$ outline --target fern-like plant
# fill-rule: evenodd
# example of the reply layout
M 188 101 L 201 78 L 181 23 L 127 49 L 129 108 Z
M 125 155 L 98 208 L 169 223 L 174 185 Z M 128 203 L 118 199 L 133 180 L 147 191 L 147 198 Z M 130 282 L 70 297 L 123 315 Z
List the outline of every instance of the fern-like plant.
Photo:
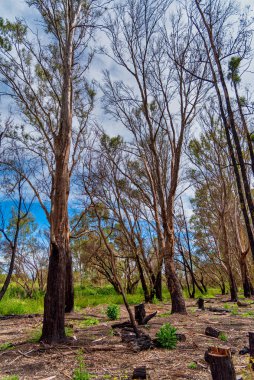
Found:
M 156 337 L 158 342 L 161 347 L 168 349 L 173 349 L 176 347 L 178 339 L 177 338 L 176 331 L 177 331 L 175 327 L 168 323 L 167 323 L 163 325 L 162 326 L 158 332 L 156 333 Z

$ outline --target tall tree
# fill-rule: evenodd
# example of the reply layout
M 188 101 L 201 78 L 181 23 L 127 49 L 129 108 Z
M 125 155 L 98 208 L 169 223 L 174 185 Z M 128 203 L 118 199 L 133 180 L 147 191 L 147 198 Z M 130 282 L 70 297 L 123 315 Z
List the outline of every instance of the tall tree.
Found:
M 126 0 L 108 20 L 108 35 L 111 45 L 111 49 L 108 53 L 126 76 L 126 80 L 113 81 L 108 73 L 105 74 L 105 85 L 102 89 L 104 93 L 104 108 L 119 122 L 130 131 L 133 139 L 130 147 L 135 155 L 139 164 L 147 179 L 145 184 L 133 169 L 133 176 L 138 191 L 148 192 L 147 200 L 152 206 L 160 250 L 160 254 L 164 261 L 166 278 L 172 301 L 172 312 L 186 313 L 185 305 L 174 261 L 174 207 L 179 181 L 183 143 L 196 113 L 199 102 L 202 95 L 202 82 L 195 77 L 205 75 L 206 67 L 192 66 L 192 44 L 194 40 L 194 36 L 189 25 L 185 24 L 182 12 L 178 9 L 171 18 L 166 28 L 162 23 L 163 16 L 168 14 L 169 1 L 135 0 Z M 189 65 L 189 72 L 195 71 L 196 76 L 189 74 L 182 68 L 184 64 Z
M 93 55 L 88 46 L 92 36 L 96 20 L 99 14 L 99 4 L 95 1 L 71 0 L 29 0 L 28 5 L 37 9 L 41 18 L 41 30 L 34 32 L 19 23 L 8 30 L 2 28 L 3 41 L 9 40 L 10 44 L 1 43 L 0 68 L 1 80 L 6 89 L 5 93 L 10 94 L 15 101 L 25 123 L 13 129 L 9 136 L 8 152 L 1 159 L 1 163 L 14 169 L 27 180 L 46 214 L 50 227 L 50 254 L 46 296 L 45 301 L 42 340 L 49 343 L 65 340 L 64 321 L 64 313 L 73 309 L 72 265 L 69 238 L 68 203 L 71 177 L 85 146 L 85 134 L 94 102 L 94 91 L 87 82 L 87 70 Z M 20 152 L 24 152 L 25 160 L 19 161 Z
M 253 233 L 254 221 L 254 204 L 251 193 L 251 189 L 246 167 L 244 151 L 242 149 L 240 138 L 237 128 L 238 124 L 245 130 L 251 159 L 251 164 L 253 167 L 253 150 L 250 141 L 250 133 L 247 126 L 246 119 L 243 113 L 243 104 L 238 94 L 237 85 L 239 82 L 239 67 L 240 61 L 250 63 L 252 55 L 253 20 L 248 17 L 248 11 L 242 11 L 237 2 L 233 0 L 222 1 L 220 0 L 206 0 L 201 2 L 197 0 L 193 0 L 189 9 L 189 15 L 190 21 L 194 26 L 202 39 L 197 56 L 203 59 L 196 58 L 202 64 L 204 59 L 208 65 L 211 73 L 210 79 L 218 101 L 218 106 L 225 130 L 229 152 L 233 166 L 242 210 L 250 243 L 251 251 L 254 259 L 254 237 Z M 235 98 L 233 98 L 227 79 L 233 83 Z

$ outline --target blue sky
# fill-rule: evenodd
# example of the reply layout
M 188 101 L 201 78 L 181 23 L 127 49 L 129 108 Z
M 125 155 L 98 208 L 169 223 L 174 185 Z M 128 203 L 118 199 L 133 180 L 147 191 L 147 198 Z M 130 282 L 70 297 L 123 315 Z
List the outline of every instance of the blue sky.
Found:
M 34 27 L 36 26 L 39 16 L 34 8 L 35 7 L 29 8 L 24 0 L 0 0 L 0 16 L 12 20 L 16 17 L 25 19 L 28 23 Z M 104 56 L 97 56 L 95 59 L 90 72 L 91 79 L 95 77 L 98 82 L 101 82 L 103 77 L 102 73 L 102 69 L 107 69 L 114 73 L 114 76 L 123 78 L 122 74 L 116 66 L 109 59 Z M 127 136 L 126 130 L 121 126 L 118 125 L 106 115 L 104 113 L 101 106 L 100 101 L 98 96 L 97 104 L 95 112 L 95 116 L 97 119 L 103 126 L 108 134 L 113 135 L 121 134 Z M 35 202 L 31 211 L 36 215 L 37 222 L 42 226 L 47 226 L 47 221 L 44 213 L 41 209 L 39 203 Z M 7 99 L 0 99 L 0 114 L 5 115 L 8 108 Z M 193 195 L 190 189 L 183 197 L 185 200 L 187 210 L 190 210 L 190 206 L 188 202 L 189 197 Z M 241 5 L 253 5 L 253 0 L 241 0 Z M 101 35 L 97 39 L 102 45 L 105 41 L 105 38 Z M 8 206 L 7 202 L 4 208 Z

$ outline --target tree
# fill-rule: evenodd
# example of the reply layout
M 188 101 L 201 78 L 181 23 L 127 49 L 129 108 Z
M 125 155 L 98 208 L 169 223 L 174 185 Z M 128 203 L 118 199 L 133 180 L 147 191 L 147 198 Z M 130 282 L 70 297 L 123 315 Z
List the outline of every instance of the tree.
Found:
M 251 44 L 253 33 L 253 21 L 248 16 L 248 12 L 241 12 L 237 3 L 233 0 L 228 0 L 225 2 L 218 0 L 207 0 L 202 2 L 194 0 L 189 9 L 189 19 L 196 29 L 202 40 L 198 50 L 197 57 L 201 57 L 199 61 L 201 65 L 205 61 L 209 68 L 211 74 L 209 80 L 213 85 L 212 87 L 217 98 L 219 111 L 222 119 L 225 131 L 230 155 L 234 170 L 240 202 L 244 218 L 251 250 L 254 258 L 254 239 L 253 235 L 254 217 L 254 205 L 245 163 L 245 159 L 237 127 L 239 123 L 244 130 L 247 138 L 252 168 L 253 166 L 253 150 L 247 125 L 246 118 L 243 113 L 243 99 L 238 95 L 237 86 L 240 80 L 239 71 L 240 62 L 244 61 L 249 65 L 251 58 Z M 230 89 L 227 81 L 227 77 L 233 85 L 235 94 L 235 100 L 231 95 Z
M 32 202 L 25 201 L 24 192 L 24 188 L 26 183 L 22 177 L 15 175 L 14 176 L 12 183 L 8 183 L 7 194 L 8 195 L 7 199 L 11 199 L 13 205 L 10 211 L 10 216 L 8 226 L 5 221 L 7 218 L 6 212 L 4 213 L 0 210 L 1 219 L 0 234 L 1 250 L 4 257 L 4 262 L 7 262 L 9 266 L 5 280 L 3 285 L 0 291 L 0 302 L 7 290 L 11 280 L 15 266 L 16 258 L 18 250 L 19 245 L 19 241 L 20 235 L 26 224 L 28 219 L 29 212 Z M 2 173 L 1 177 L 4 175 Z
M 181 159 L 183 145 L 190 126 L 196 114 L 198 105 L 204 93 L 203 80 L 197 80 L 197 75 L 201 78 L 206 74 L 206 67 L 194 66 L 192 62 L 193 48 L 192 43 L 198 44 L 198 36 L 194 39 L 193 31 L 184 21 L 184 17 L 180 8 L 175 11 L 166 27 L 162 23 L 163 16 L 168 14 L 169 2 L 144 0 L 140 1 L 129 0 L 124 2 L 107 21 L 107 34 L 111 44 L 111 50 L 107 53 L 128 77 L 127 81 L 121 80 L 113 81 L 109 73 L 105 73 L 105 83 L 102 88 L 105 110 L 110 114 L 131 133 L 132 140 L 129 146 L 135 156 L 140 168 L 136 170 L 134 162 L 132 173 L 132 183 L 142 195 L 152 211 L 158 239 L 160 258 L 164 261 L 166 278 L 172 301 L 172 312 L 186 313 L 186 309 L 179 280 L 177 276 L 174 259 L 174 205 L 180 178 Z M 187 73 L 182 67 L 189 64 L 189 72 L 195 72 L 195 75 Z M 143 174 L 142 179 L 137 175 L 140 170 Z M 145 176 L 146 182 L 142 182 Z
M 13 24 L 11 28 L 6 28 L 10 23 L 2 23 L 1 34 L 3 41 L 1 45 L 0 68 L 1 81 L 6 89 L 5 94 L 10 94 L 19 108 L 25 124 L 13 127 L 9 137 L 9 146 L 5 148 L 5 156 L 1 158 L 1 164 L 16 170 L 29 183 L 46 215 L 50 225 L 50 252 L 47 291 L 45 298 L 42 340 L 49 343 L 65 340 L 64 319 L 64 312 L 73 309 L 72 262 L 69 241 L 68 203 L 71 177 L 85 146 L 85 134 L 93 107 L 95 92 L 86 80 L 86 72 L 94 53 L 88 48 L 99 12 L 99 4 L 95 2 L 85 2 L 81 0 L 29 0 L 28 5 L 36 8 L 40 15 L 43 29 L 34 33 L 27 31 L 27 26 L 20 23 Z M 22 151 L 26 158 L 22 163 L 18 158 Z M 6 37 L 10 43 L 6 45 Z

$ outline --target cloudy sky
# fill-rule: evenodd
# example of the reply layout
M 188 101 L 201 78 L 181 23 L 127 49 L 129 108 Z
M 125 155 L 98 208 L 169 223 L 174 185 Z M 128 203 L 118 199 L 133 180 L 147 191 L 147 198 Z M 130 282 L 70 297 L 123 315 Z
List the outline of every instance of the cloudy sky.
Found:
M 24 0 L 0 0 L 0 17 L 7 18 L 12 21 L 17 17 L 19 18 L 23 18 L 34 28 L 38 27 L 38 22 L 39 16 L 37 12 L 33 7 L 29 8 Z M 95 78 L 99 83 L 102 79 L 102 71 L 106 69 L 113 73 L 114 76 L 123 79 L 122 75 L 119 72 L 117 67 L 108 59 L 102 56 L 97 56 L 93 64 L 90 74 L 91 78 Z M 104 114 L 98 99 L 96 110 L 96 117 L 110 135 L 114 135 L 121 134 L 126 135 L 126 132 L 123 127 L 122 127 L 117 124 Z M 0 99 L 0 114 L 5 115 L 8 111 L 7 99 Z M 253 12 L 253 0 L 241 0 L 241 5 L 251 5 L 252 9 L 251 11 Z M 100 43 L 103 43 L 104 37 L 100 35 Z M 186 200 L 191 194 L 189 191 L 185 196 Z

